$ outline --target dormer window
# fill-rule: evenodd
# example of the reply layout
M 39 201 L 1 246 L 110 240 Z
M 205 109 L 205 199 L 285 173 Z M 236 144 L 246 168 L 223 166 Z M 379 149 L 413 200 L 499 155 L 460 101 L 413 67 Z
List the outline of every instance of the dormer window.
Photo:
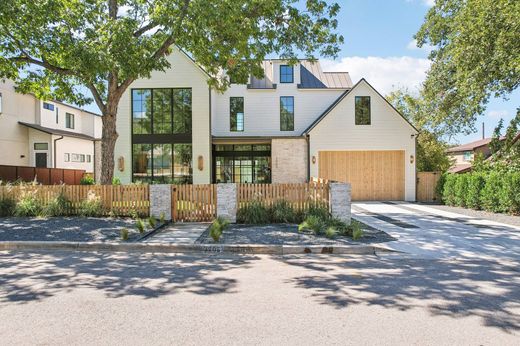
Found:
M 287 65 L 281 65 L 280 68 L 280 83 L 293 83 L 294 81 L 294 73 L 293 66 Z

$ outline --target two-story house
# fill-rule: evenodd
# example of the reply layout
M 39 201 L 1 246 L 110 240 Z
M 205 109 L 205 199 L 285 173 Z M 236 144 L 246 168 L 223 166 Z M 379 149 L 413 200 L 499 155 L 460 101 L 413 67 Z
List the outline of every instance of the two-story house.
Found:
M 30 94 L 23 94 L 16 92 L 14 83 L 10 80 L 0 81 L 0 165 L 25 166 L 55 168 L 80 169 L 93 174 L 100 169 L 99 160 L 100 142 L 102 127 L 101 116 L 57 101 L 43 101 Z
M 263 66 L 265 77 L 261 79 L 251 78 L 244 84 L 233 83 L 225 92 L 220 93 L 208 87 L 206 72 L 184 52 L 175 48 L 169 58 L 172 67 L 164 72 L 154 71 L 149 79 L 137 79 L 122 97 L 119 107 L 117 129 L 119 135 L 116 145 L 116 174 L 125 184 L 134 181 L 173 183 L 218 183 L 231 182 L 254 183 L 282 183 L 305 182 L 312 177 L 351 182 L 354 200 L 415 200 L 415 142 L 418 131 L 409 123 L 364 79 L 353 85 L 348 72 L 323 72 L 319 63 L 303 60 L 294 65 L 275 59 L 264 61 Z
M 476 156 L 476 155 L 480 155 L 483 159 L 488 159 L 491 155 L 491 150 L 489 145 L 492 139 L 493 138 L 483 138 L 483 139 L 464 144 L 457 146 L 452 147 L 447 149 L 447 154 L 453 162 L 453 163 L 449 170 L 450 173 L 464 173 L 470 171 L 472 168 L 472 164 Z

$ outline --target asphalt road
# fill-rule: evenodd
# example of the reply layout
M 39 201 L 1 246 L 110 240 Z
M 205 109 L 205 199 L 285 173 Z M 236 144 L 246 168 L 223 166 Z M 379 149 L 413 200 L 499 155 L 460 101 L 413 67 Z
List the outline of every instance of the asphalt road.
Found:
M 42 345 L 109 344 L 128 345 L 139 344 L 282 345 L 362 344 L 475 345 L 518 345 L 520 340 L 520 263 L 507 261 L 421 259 L 393 255 L 379 256 L 352 256 L 310 255 L 275 257 L 271 256 L 248 256 L 147 254 L 131 253 L 43 252 L 0 252 L 0 345 L 35 344 Z

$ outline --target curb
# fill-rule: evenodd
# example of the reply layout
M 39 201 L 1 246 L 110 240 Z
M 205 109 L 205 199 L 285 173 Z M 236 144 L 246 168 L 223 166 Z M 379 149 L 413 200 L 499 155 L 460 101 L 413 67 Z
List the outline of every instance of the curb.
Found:
M 224 245 L 202 244 L 188 244 L 166 243 L 162 244 L 140 243 L 118 243 L 84 242 L 46 241 L 4 241 L 0 243 L 0 251 L 13 250 L 58 250 L 81 251 L 97 251 L 128 252 L 132 251 L 145 252 L 178 253 L 202 253 L 217 254 L 221 253 L 232 254 L 267 254 L 278 255 L 301 254 L 355 254 L 359 255 L 368 254 L 372 255 L 382 252 L 393 252 L 392 250 L 381 247 L 369 245 L 347 245 L 333 246 L 311 245 L 307 246 L 291 245 L 273 245 L 251 244 Z

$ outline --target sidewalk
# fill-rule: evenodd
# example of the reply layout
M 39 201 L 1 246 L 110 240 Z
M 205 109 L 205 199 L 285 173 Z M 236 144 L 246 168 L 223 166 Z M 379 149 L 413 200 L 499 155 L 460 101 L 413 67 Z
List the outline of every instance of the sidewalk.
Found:
M 177 223 L 166 226 L 159 232 L 151 236 L 144 241 L 144 243 L 159 244 L 169 243 L 182 244 L 194 244 L 196 240 L 200 237 L 205 230 L 209 227 L 210 223 Z

